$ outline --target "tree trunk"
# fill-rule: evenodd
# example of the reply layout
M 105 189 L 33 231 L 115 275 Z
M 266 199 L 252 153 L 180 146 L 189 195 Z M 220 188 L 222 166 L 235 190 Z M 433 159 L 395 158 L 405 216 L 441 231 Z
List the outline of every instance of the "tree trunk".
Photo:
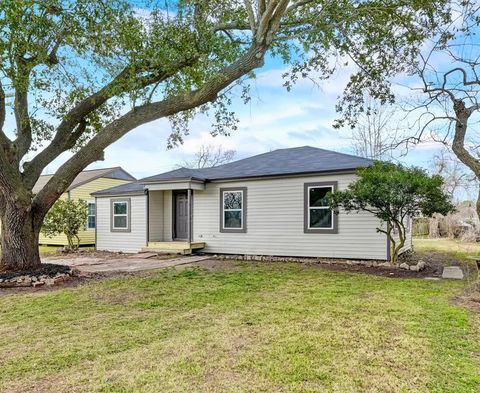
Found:
M 438 215 L 434 214 L 429 220 L 429 238 L 433 239 L 438 238 L 440 237 L 439 226 L 439 220 Z
M 19 206 L 17 203 L 10 203 L 5 206 L 4 213 L 1 218 L 1 227 L 0 246 L 1 250 L 0 261 L 0 271 L 23 271 L 38 268 L 41 264 L 39 253 L 39 226 L 35 225 L 35 221 L 30 207 Z
M 479 190 L 477 199 L 476 204 L 476 210 L 478 219 L 480 222 L 480 187 L 479 185 Z

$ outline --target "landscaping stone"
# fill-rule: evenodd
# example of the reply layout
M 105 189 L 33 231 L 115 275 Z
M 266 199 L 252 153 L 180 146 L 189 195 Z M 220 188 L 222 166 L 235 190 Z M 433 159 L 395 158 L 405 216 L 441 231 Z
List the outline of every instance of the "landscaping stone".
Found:
M 52 264 L 44 264 L 38 269 L 33 271 L 17 272 L 0 273 L 0 288 L 25 287 L 32 287 L 51 286 L 71 279 L 75 272 L 67 266 Z
M 412 271 L 414 271 L 418 272 L 420 270 L 418 265 L 412 265 L 408 268 Z
M 379 267 L 393 267 L 393 265 L 389 262 L 386 262 L 378 264 Z
M 463 279 L 464 275 L 462 269 L 458 266 L 448 266 L 443 268 L 442 278 L 447 279 Z
M 420 260 L 417 264 L 418 268 L 419 266 L 419 271 L 423 270 L 424 268 L 425 270 L 426 264 L 423 260 Z
M 409 270 L 410 268 L 410 266 L 408 264 L 404 262 L 405 263 L 400 264 L 399 267 L 400 269 Z

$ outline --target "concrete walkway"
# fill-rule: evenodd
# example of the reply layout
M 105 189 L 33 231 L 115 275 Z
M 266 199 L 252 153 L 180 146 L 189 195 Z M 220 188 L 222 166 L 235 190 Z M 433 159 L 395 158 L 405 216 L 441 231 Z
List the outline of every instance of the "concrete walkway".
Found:
M 91 257 L 53 258 L 44 257 L 41 262 L 47 263 L 66 265 L 84 272 L 92 273 L 95 272 L 133 272 L 164 268 L 193 263 L 208 259 L 208 256 L 188 256 L 183 257 L 159 260 L 155 259 L 145 259 L 132 257 L 115 259 Z

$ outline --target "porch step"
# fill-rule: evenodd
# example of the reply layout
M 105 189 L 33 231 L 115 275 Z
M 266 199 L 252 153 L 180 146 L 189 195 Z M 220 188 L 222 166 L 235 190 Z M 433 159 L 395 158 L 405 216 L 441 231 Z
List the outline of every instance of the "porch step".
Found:
M 142 248 L 142 252 L 172 253 L 180 254 L 185 255 L 191 254 L 193 250 L 201 249 L 205 247 L 205 242 L 191 242 L 193 243 L 185 242 L 149 242 L 147 247 Z

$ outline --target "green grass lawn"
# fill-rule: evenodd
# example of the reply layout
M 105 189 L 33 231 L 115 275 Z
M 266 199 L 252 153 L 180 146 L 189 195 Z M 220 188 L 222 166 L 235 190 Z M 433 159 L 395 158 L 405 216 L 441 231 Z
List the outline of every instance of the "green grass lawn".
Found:
M 462 242 L 456 239 L 439 238 L 439 239 L 418 238 L 414 238 L 414 246 L 416 251 L 434 251 L 447 253 L 454 254 L 459 257 L 462 258 L 473 255 L 480 255 L 480 243 L 476 243 Z
M 0 297 L 0 391 L 12 392 L 325 392 L 480 392 L 480 316 L 450 302 L 451 297 L 462 291 L 463 282 L 383 278 L 369 275 L 340 273 L 302 265 L 280 264 L 249 265 L 237 263 L 235 269 L 212 272 L 195 268 L 154 272 L 143 277 L 117 278 L 61 290 Z

